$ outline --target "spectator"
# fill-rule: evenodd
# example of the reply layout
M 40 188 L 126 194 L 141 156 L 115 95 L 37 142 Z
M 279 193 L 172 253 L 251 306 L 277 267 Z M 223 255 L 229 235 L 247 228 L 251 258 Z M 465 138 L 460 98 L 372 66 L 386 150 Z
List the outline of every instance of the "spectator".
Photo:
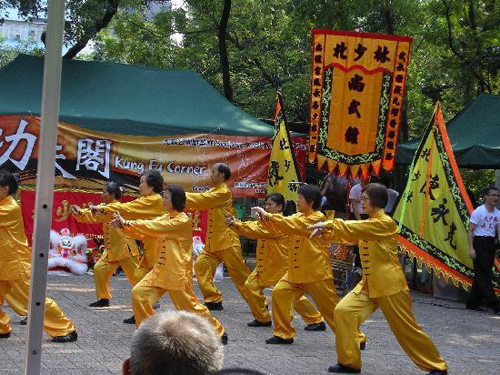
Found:
M 500 302 L 496 296 L 492 284 L 493 270 L 495 255 L 495 237 L 500 238 L 499 226 L 500 224 L 500 212 L 495 206 L 498 202 L 499 192 L 496 187 L 493 186 L 484 188 L 484 204 L 475 209 L 471 214 L 468 231 L 469 254 L 473 261 L 475 275 L 474 276 L 473 284 L 465 307 L 470 310 L 485 311 L 481 306 L 483 303 L 494 310 L 495 314 L 500 312 Z
M 370 181 L 370 177 L 361 177 L 360 182 L 352 187 L 349 192 L 349 197 L 351 209 L 349 220 L 363 220 L 369 217 L 363 213 L 361 202 L 361 196 L 364 190 L 368 185 Z M 351 283 L 353 288 L 359 281 L 361 276 L 362 270 L 362 265 L 360 260 L 359 249 L 358 245 L 354 245 L 353 250 L 355 255 L 354 262 L 355 267 L 354 278 L 356 280 Z
M 207 320 L 192 313 L 184 311 L 172 311 L 164 313 L 157 314 L 146 320 L 133 335 L 131 346 L 131 356 L 123 363 L 123 375 L 202 375 L 214 373 L 221 369 L 223 364 L 223 347 L 219 338 Z
M 382 177 L 380 181 L 387 189 L 388 196 L 388 200 L 387 204 L 384 209 L 385 212 L 390 215 L 393 213 L 395 203 L 396 203 L 398 196 L 399 198 L 399 193 L 396 191 L 392 189 L 393 181 L 392 176 L 391 174 L 387 174 Z
M 349 198 L 351 206 L 351 215 L 350 220 L 357 220 L 366 219 L 368 216 L 363 214 L 363 210 L 361 204 L 361 196 L 363 191 L 370 182 L 370 177 L 366 177 L 362 176 L 359 183 L 351 187 L 349 194 Z
M 323 197 L 322 199 L 321 206 L 322 211 L 324 211 L 327 217 L 330 217 L 330 212 L 334 212 L 335 217 L 340 217 L 345 218 L 346 212 L 347 196 L 347 181 L 345 177 L 339 177 L 337 178 L 332 175 L 328 175 L 326 179 L 321 193 Z

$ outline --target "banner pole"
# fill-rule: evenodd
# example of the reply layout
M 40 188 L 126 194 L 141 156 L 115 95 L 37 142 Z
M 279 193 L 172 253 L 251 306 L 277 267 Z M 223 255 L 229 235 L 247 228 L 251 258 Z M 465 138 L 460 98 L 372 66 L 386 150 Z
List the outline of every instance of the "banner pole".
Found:
M 48 252 L 52 213 L 56 149 L 57 143 L 58 121 L 62 64 L 62 44 L 64 25 L 65 0 L 50 0 L 48 10 L 48 20 L 46 36 L 46 48 L 44 60 L 44 69 L 42 99 L 40 140 L 38 148 L 39 152 L 37 171 L 34 236 L 32 251 L 32 264 L 29 301 L 28 326 L 28 335 L 26 345 L 24 374 L 39 374 L 41 366 L 41 357 L 45 304 Z

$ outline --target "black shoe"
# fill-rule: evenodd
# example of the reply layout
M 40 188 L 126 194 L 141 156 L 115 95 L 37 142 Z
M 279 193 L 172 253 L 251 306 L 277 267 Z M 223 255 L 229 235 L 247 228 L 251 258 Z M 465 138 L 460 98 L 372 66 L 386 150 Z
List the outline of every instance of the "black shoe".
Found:
M 27 317 L 24 317 L 20 322 L 19 324 L 22 325 L 27 325 L 28 323 L 28 321 Z
M 125 319 L 124 318 L 123 323 L 128 324 L 134 324 L 136 323 L 135 318 L 135 316 L 130 317 L 132 318 Z
M 258 320 L 253 320 L 253 321 L 248 323 L 247 326 L 252 327 L 268 327 L 272 326 L 272 321 L 266 322 L 262 322 Z
M 11 336 L 11 332 L 6 332 L 8 333 L 0 334 L 0 339 L 5 339 L 10 337 Z
M 228 341 L 228 337 L 227 333 L 224 333 L 220 338 L 223 345 L 227 345 Z
M 153 307 L 154 310 L 159 310 L 160 308 L 160 304 L 158 300 Z
M 89 303 L 89 307 L 109 307 L 110 305 L 109 299 L 99 299 L 99 300 L 90 304 Z
M 360 350 L 364 350 L 366 346 L 366 342 L 362 342 L 361 344 L 360 342 Z
M 440 374 L 442 375 L 446 375 L 448 374 L 447 370 L 433 370 L 428 373 L 430 375 L 436 375 Z
M 219 311 L 224 309 L 222 303 L 223 302 L 206 302 L 205 305 L 209 310 L 214 311 Z
M 284 344 L 288 345 L 293 343 L 294 341 L 294 339 L 292 338 L 288 339 L 284 339 L 277 336 L 273 336 L 272 338 L 265 340 L 266 344 L 272 344 L 270 345 L 280 344 Z
M 354 369 L 350 367 L 339 364 L 335 364 L 337 365 L 331 366 L 328 368 L 328 372 L 337 373 L 359 373 L 362 371 L 359 369 Z
M 485 309 L 479 306 L 466 306 L 466 309 L 470 310 L 483 312 L 486 311 Z
M 69 334 L 64 336 L 57 336 L 52 339 L 52 342 L 57 343 L 64 343 L 73 342 L 77 341 L 78 336 L 76 331 L 74 331 Z
M 307 325 L 304 329 L 307 331 L 325 331 L 326 329 L 326 325 L 324 321 L 321 322 Z

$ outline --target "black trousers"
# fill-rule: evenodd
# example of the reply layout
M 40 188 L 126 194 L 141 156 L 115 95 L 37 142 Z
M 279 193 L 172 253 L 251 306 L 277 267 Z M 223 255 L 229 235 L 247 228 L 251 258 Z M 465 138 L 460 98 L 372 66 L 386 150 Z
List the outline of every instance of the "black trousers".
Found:
M 473 283 L 467 302 L 467 307 L 478 307 L 482 304 L 493 308 L 498 307 L 499 301 L 494 292 L 492 282 L 493 271 L 495 255 L 495 237 L 481 237 L 475 236 L 473 240 L 473 245 L 476 252 L 476 259 L 473 260 L 474 268 L 474 274 L 475 272 Z

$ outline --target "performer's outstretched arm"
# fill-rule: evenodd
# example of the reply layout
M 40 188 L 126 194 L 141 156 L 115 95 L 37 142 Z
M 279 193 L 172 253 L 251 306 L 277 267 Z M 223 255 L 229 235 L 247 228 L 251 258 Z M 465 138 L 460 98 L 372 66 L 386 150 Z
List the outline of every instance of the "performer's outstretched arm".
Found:
M 158 193 L 150 196 L 141 197 L 129 202 L 124 203 L 116 202 L 105 205 L 98 206 L 99 214 L 112 214 L 116 212 L 120 213 L 125 219 L 149 219 L 155 216 L 159 216 L 164 213 L 162 199 Z
M 208 209 L 217 207 L 221 206 L 225 204 L 232 199 L 231 192 L 227 189 L 212 189 L 208 191 L 201 193 L 192 193 L 186 192 L 186 207 L 193 209 Z
M 328 223 L 325 228 L 323 236 L 332 242 L 336 243 L 349 242 L 353 243 L 359 240 L 370 241 L 376 241 L 388 238 L 387 237 L 397 233 L 397 226 L 393 220 L 389 217 L 379 219 L 353 220 L 345 221 L 341 219 L 335 219 Z

